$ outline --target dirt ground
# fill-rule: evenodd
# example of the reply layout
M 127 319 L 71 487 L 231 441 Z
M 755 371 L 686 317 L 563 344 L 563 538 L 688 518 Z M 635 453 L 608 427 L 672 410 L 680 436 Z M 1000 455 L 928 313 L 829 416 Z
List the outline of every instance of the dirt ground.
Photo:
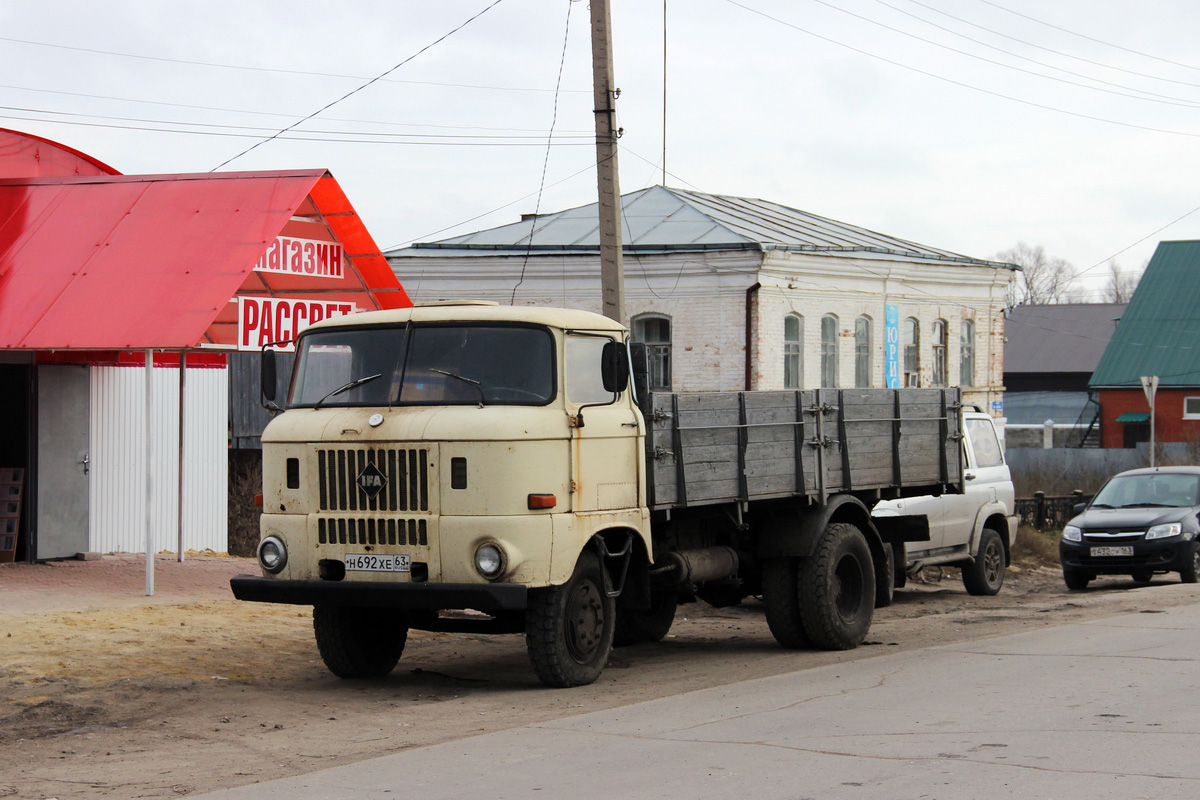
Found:
M 399 666 L 389 678 L 369 681 L 341 681 L 326 671 L 315 648 L 308 608 L 242 603 L 232 600 L 7 615 L 0 619 L 0 798 L 168 798 L 246 784 L 352 762 L 405 749 L 739 681 L 926 646 L 989 637 L 1054 624 L 1133 611 L 1151 612 L 1200 599 L 1200 587 L 1179 587 L 1175 576 L 1161 577 L 1144 589 L 1127 580 L 1100 579 L 1088 593 L 1067 592 L 1055 568 L 1012 568 L 998 597 L 967 596 L 955 570 L 927 570 L 927 580 L 898 591 L 895 605 L 878 611 L 866 644 L 852 652 L 783 651 L 767 631 L 761 604 L 751 598 L 737 608 L 714 609 L 701 604 L 681 606 L 672 633 L 663 643 L 618 649 L 597 684 L 569 690 L 542 689 L 527 664 L 523 637 L 413 633 Z

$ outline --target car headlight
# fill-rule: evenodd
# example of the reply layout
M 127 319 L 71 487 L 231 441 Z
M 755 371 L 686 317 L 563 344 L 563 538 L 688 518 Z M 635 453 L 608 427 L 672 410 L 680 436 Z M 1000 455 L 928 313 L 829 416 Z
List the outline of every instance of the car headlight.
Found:
M 287 562 L 287 549 L 283 540 L 275 536 L 268 536 L 261 541 L 258 548 L 258 560 L 265 571 L 272 574 L 276 574 L 283 570 Z
M 474 559 L 476 570 L 484 577 L 488 579 L 494 579 L 503 572 L 505 565 L 505 558 L 503 550 L 495 543 L 486 543 L 477 548 Z
M 1149 528 L 1145 537 L 1147 540 L 1167 538 L 1182 534 L 1182 524 L 1178 522 L 1156 525 Z
M 1082 542 L 1082 531 L 1079 527 L 1068 525 L 1063 528 L 1062 533 L 1062 538 L 1067 541 L 1078 542 Z

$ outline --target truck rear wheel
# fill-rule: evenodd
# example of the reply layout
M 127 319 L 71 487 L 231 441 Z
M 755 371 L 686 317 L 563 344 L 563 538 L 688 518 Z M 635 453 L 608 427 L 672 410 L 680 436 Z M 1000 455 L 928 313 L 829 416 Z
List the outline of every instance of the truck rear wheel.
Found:
M 660 642 L 668 633 L 673 623 L 678 603 L 677 595 L 672 592 L 656 592 L 651 594 L 651 606 L 647 609 L 622 609 L 617 612 L 616 627 L 614 635 L 614 647 L 621 647 L 648 642 Z
M 571 578 L 565 585 L 530 591 L 526 613 L 526 644 L 533 670 L 543 684 L 554 687 L 569 687 L 590 684 L 599 677 L 605 666 L 613 644 L 616 618 L 615 599 L 607 596 L 600 561 L 594 552 L 587 550 L 581 554 Z
M 390 673 L 399 661 L 407 640 L 408 627 L 397 623 L 396 613 L 385 609 L 320 605 L 313 608 L 313 622 L 316 642 L 323 661 L 331 672 L 342 678 L 368 678 L 381 677 Z
M 827 526 L 818 541 L 812 555 L 801 560 L 797 572 L 800 615 L 805 631 L 815 647 L 828 650 L 844 650 L 857 648 L 870 628 L 876 596 L 876 582 L 870 550 L 865 538 L 857 526 L 846 523 L 835 523 Z
M 777 642 L 785 648 L 798 649 L 810 646 L 809 638 L 805 632 L 800 613 L 800 603 L 797 585 L 798 558 L 770 558 L 763 562 L 762 575 L 762 594 L 768 626 Z

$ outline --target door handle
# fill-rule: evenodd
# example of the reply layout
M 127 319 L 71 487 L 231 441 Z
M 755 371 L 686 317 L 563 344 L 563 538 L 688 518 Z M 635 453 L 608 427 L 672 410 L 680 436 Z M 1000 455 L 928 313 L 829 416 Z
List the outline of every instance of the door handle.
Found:
M 964 478 L 969 481 L 974 480 L 977 476 L 974 474 L 969 472 L 964 474 Z
M 85 453 L 82 459 L 79 463 L 83 464 L 84 468 L 84 474 L 88 475 L 90 471 L 90 463 L 89 454 Z

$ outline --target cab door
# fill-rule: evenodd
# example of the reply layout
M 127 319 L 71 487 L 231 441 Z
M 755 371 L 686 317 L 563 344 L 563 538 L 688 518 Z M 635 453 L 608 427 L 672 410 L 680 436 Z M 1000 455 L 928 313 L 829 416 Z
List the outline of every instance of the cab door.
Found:
M 565 378 L 567 409 L 572 424 L 571 455 L 573 488 L 571 509 L 577 512 L 612 511 L 638 508 L 641 504 L 642 481 L 641 470 L 641 418 L 632 402 L 629 389 L 615 393 L 605 389 L 602 370 L 605 345 L 617 341 L 610 336 L 572 333 L 566 337 Z

